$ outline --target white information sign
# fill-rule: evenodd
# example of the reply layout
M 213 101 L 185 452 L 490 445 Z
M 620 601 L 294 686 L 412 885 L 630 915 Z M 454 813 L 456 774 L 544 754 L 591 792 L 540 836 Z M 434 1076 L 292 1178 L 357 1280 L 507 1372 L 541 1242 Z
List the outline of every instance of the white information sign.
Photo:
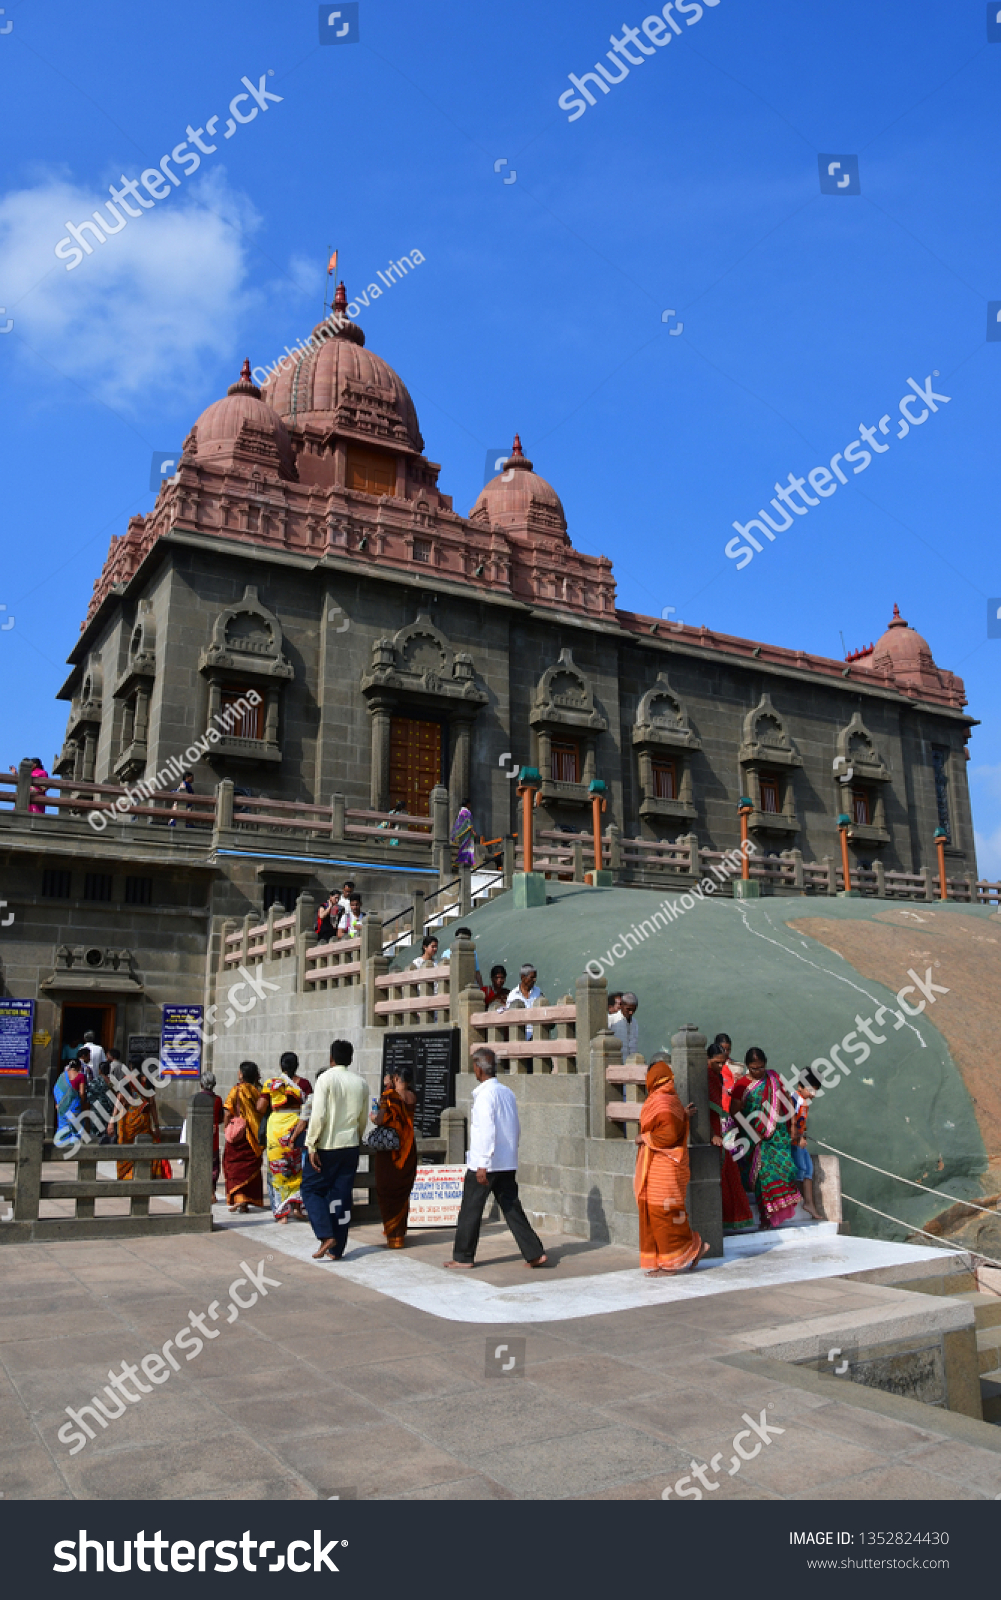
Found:
M 419 1165 L 410 1201 L 408 1228 L 454 1227 L 457 1222 L 466 1170 L 465 1165 Z

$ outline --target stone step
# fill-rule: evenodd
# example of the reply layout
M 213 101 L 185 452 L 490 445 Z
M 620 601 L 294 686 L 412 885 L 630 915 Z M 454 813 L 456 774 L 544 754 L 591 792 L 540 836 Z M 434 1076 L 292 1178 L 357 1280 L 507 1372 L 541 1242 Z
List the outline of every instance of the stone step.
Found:
M 980 1374 L 988 1374 L 1001 1369 L 1001 1326 L 993 1326 L 977 1330 L 976 1341 Z
M 994 1295 L 976 1291 L 968 1291 L 955 1294 L 951 1297 L 957 1299 L 973 1307 L 977 1331 L 984 1329 L 1001 1327 L 1001 1298 Z
M 997 1377 L 981 1377 L 980 1384 L 983 1421 L 995 1425 L 1001 1425 L 1001 1376 Z

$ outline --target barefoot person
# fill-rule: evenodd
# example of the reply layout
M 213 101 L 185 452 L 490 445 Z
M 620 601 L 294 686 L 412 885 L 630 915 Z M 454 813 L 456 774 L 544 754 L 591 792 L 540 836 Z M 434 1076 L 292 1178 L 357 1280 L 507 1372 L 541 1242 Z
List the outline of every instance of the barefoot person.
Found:
M 528 1267 L 539 1268 L 548 1262 L 542 1243 L 531 1227 L 520 1202 L 516 1177 L 520 1131 L 516 1095 L 496 1079 L 496 1055 L 490 1048 L 482 1047 L 472 1054 L 472 1068 L 478 1084 L 471 1097 L 470 1145 L 467 1155 L 467 1168 L 453 1248 L 453 1259 L 444 1265 L 458 1269 L 470 1269 L 474 1265 L 483 1212 L 488 1196 L 493 1193 Z
M 239 1081 L 229 1093 L 224 1104 L 224 1147 L 222 1164 L 228 1205 L 231 1212 L 247 1213 L 251 1206 L 263 1209 L 265 1205 L 261 1170 L 262 1148 L 260 1137 L 260 1113 L 257 1106 L 261 1091 L 259 1066 L 250 1060 L 239 1063 Z
M 654 1060 L 647 1071 L 647 1097 L 642 1107 L 634 1185 L 639 1215 L 640 1263 L 648 1276 L 671 1275 L 695 1267 L 709 1247 L 691 1228 L 685 1207 L 689 1173 L 688 1135 L 690 1118 L 697 1110 L 694 1105 L 683 1108 L 676 1092 L 673 1073 L 666 1060 Z
M 369 1161 L 375 1177 L 376 1194 L 388 1249 L 404 1248 L 411 1195 L 416 1176 L 418 1160 L 413 1118 L 416 1098 L 413 1088 L 413 1071 L 408 1065 L 401 1065 L 394 1069 L 389 1084 L 384 1087 L 376 1110 L 371 1113 L 370 1120 L 378 1128 L 386 1130 L 383 1147 L 374 1149 Z
M 335 1040 L 330 1047 L 330 1068 L 318 1077 L 305 1142 L 307 1158 L 303 1163 L 301 1197 L 319 1244 L 313 1259 L 339 1260 L 345 1252 L 351 1215 L 353 1183 L 359 1161 L 361 1138 L 366 1126 L 368 1111 L 368 1089 L 365 1079 L 349 1070 L 353 1059 L 353 1047 L 349 1041 Z

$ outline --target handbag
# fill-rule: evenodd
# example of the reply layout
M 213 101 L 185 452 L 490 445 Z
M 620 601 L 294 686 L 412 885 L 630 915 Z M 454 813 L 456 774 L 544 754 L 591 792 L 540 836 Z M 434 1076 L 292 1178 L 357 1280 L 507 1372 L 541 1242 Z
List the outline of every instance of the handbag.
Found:
M 225 1141 L 228 1143 L 235 1143 L 246 1131 L 246 1120 L 242 1116 L 238 1116 L 231 1119 L 225 1129 Z
M 400 1138 L 396 1130 L 390 1127 L 381 1126 L 373 1128 L 369 1133 L 366 1142 L 367 1149 L 378 1152 L 398 1151 L 400 1147 Z

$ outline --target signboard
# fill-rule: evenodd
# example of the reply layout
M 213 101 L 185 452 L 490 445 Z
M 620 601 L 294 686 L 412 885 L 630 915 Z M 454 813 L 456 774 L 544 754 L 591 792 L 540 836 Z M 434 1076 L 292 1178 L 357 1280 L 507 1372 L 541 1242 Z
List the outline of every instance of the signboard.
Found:
M 418 1165 L 411 1197 L 407 1228 L 455 1227 L 458 1218 L 466 1170 L 466 1166 Z
M 163 1072 L 178 1077 L 200 1077 L 201 1062 L 203 1006 L 199 1005 L 180 1005 L 164 1004 L 162 1008 L 162 1029 L 159 1044 L 159 1055 Z
M 436 1138 L 440 1136 L 440 1118 L 442 1110 L 455 1104 L 455 1078 L 459 1069 L 460 1029 L 456 1028 L 429 1030 L 410 1029 L 385 1035 L 383 1045 L 383 1080 L 388 1069 L 404 1065 L 410 1066 L 414 1076 L 414 1089 L 417 1101 L 414 1113 L 414 1129 L 418 1138 Z
M 144 1060 L 157 1056 L 160 1048 L 160 1035 L 143 1034 L 128 1036 L 128 1059 L 135 1054 L 140 1054 Z
M 0 998 L 0 1076 L 30 1075 L 32 1041 L 35 1001 Z

